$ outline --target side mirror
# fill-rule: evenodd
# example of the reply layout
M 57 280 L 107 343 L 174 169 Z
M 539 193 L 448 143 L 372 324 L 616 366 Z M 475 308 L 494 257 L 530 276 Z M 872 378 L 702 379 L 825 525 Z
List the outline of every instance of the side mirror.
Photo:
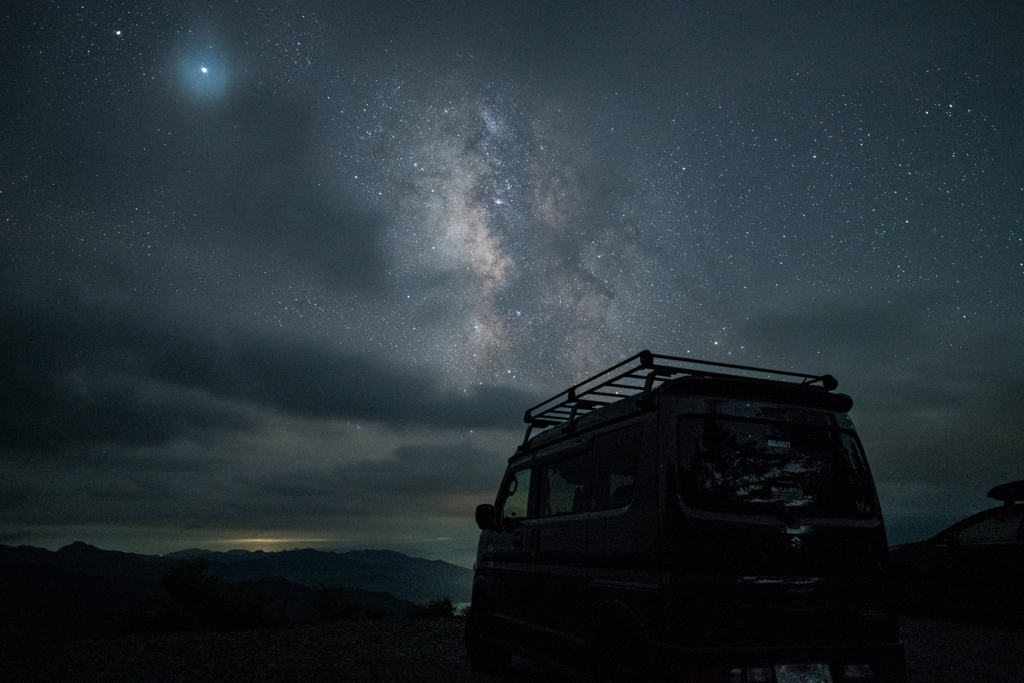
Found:
M 494 506 L 490 504 L 482 504 L 477 506 L 475 514 L 476 523 L 481 530 L 490 530 L 495 528 L 495 521 Z

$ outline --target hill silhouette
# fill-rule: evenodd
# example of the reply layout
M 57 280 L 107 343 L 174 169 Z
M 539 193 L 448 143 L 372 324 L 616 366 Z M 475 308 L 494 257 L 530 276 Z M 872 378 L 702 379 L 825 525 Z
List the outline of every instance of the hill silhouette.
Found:
M 441 561 L 430 561 L 390 551 L 352 551 L 341 553 L 308 549 L 268 553 L 243 551 L 217 552 L 194 549 L 162 556 L 143 555 L 105 550 L 77 541 L 55 552 L 28 546 L 12 547 L 0 544 L 0 637 L 59 638 L 110 633 L 124 628 L 125 614 L 137 614 L 155 605 L 174 604 L 163 581 L 171 569 L 198 562 L 216 584 L 234 595 L 264 596 L 271 603 L 285 607 L 290 622 L 306 622 L 323 615 L 324 595 L 336 606 L 342 604 L 340 615 L 368 614 L 404 616 L 414 607 L 449 596 L 455 602 L 468 602 L 473 571 Z
M 337 585 L 369 591 L 385 592 L 420 605 L 447 596 L 455 602 L 469 602 L 473 571 L 443 561 L 414 558 L 394 551 L 382 550 L 355 550 L 340 553 L 310 549 L 297 550 L 273 552 L 235 550 L 227 552 L 190 550 L 154 558 L 155 563 L 201 558 L 209 562 L 210 572 L 227 581 L 256 580 L 269 577 L 281 577 L 312 588 Z

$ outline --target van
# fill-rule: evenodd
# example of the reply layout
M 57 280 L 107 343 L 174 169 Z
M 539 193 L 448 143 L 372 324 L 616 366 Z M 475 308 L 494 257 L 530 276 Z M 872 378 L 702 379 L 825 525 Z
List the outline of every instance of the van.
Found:
M 877 496 L 860 440 L 848 415 L 853 400 L 839 392 L 834 378 L 658 355 L 645 350 L 526 411 L 526 437 L 510 460 L 494 503 L 478 506 L 475 519 L 481 530 L 465 639 L 471 666 L 489 674 L 501 671 L 515 654 L 608 682 L 656 680 L 789 683 L 905 680 L 903 649 L 887 589 L 887 539 Z

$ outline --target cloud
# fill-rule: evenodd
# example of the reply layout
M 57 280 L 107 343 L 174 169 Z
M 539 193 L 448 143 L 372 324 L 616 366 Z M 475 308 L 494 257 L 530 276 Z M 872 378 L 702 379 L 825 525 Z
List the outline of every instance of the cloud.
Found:
M 102 443 L 154 445 L 178 438 L 194 438 L 214 430 L 252 430 L 262 410 L 316 418 L 345 418 L 384 423 L 398 429 L 415 425 L 439 429 L 514 427 L 525 407 L 534 404 L 538 397 L 513 388 L 481 385 L 465 390 L 447 388 L 440 377 L 424 369 L 390 366 L 369 354 L 347 353 L 321 340 L 248 330 L 176 315 L 165 309 L 148 310 L 123 301 L 87 301 L 75 295 L 32 300 L 21 299 L 0 304 L 0 345 L 6 350 L 0 362 L 0 377 L 7 388 L 0 402 L 0 423 L 5 425 L 3 448 L 53 452 L 69 446 Z
M 1024 432 L 1019 416 L 1024 414 L 1024 368 L 1019 363 L 1024 347 L 1018 323 L 998 316 L 985 316 L 986 326 L 969 321 L 953 304 L 939 304 L 926 292 L 916 292 L 897 301 L 870 295 L 850 304 L 830 301 L 761 312 L 751 317 L 741 332 L 745 338 L 758 340 L 761 355 L 778 359 L 783 368 L 835 374 L 841 390 L 854 397 L 853 415 L 879 480 L 912 482 L 957 480 L 963 486 L 983 487 L 1020 477 L 1020 461 Z
M 225 110 L 195 119 L 183 116 L 169 123 L 173 126 L 188 125 L 189 131 L 179 131 L 187 142 L 189 189 L 201 210 L 198 219 L 207 229 L 212 244 L 224 239 L 234 249 L 247 244 L 249 256 L 306 274 L 320 275 L 327 285 L 350 291 L 375 292 L 386 290 L 387 261 L 384 250 L 384 233 L 390 228 L 383 212 L 366 206 L 337 183 L 320 158 L 323 121 L 318 121 L 307 95 L 285 98 L 253 88 L 237 96 Z
M 135 539 L 153 552 L 235 543 L 226 539 L 279 538 L 282 547 L 306 547 L 315 538 L 319 547 L 366 544 L 401 548 L 410 543 L 420 548 L 417 552 L 436 556 L 438 543 L 455 545 L 471 564 L 477 530 L 471 519 L 475 505 L 492 501 L 509 455 L 514 451 L 520 431 L 478 430 L 394 429 L 384 424 L 349 423 L 340 420 L 264 414 L 253 431 L 209 434 L 203 441 L 178 440 L 152 446 L 98 444 L 67 450 L 58 457 L 5 457 L 5 475 L 0 484 L 0 537 L 13 544 L 29 542 L 55 548 L 82 537 L 105 546 Z
M 294 469 L 258 477 L 250 481 L 244 499 L 251 502 L 251 514 L 258 518 L 267 512 L 291 508 L 301 510 L 306 517 L 339 516 L 364 516 L 389 517 L 428 514 L 442 516 L 457 515 L 469 517 L 476 503 L 489 501 L 493 496 L 510 452 L 495 450 L 492 444 L 479 439 L 454 439 L 435 436 L 426 442 L 402 444 L 379 458 L 348 461 L 326 469 Z M 267 519 L 268 526 L 280 521 Z

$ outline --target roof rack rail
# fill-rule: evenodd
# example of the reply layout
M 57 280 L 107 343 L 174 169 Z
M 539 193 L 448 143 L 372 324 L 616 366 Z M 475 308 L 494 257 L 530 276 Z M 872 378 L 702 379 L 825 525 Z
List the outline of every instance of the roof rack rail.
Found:
M 719 368 L 759 374 L 754 379 L 781 381 L 791 378 L 794 384 L 809 385 L 819 383 L 824 390 L 833 391 L 839 384 L 830 374 L 820 376 L 657 354 L 644 350 L 546 400 L 527 410 L 523 419 L 528 425 L 521 449 L 526 449 L 534 426 L 543 428 L 574 423 L 578 417 L 639 393 L 648 393 L 667 381 L 682 376 L 717 377 L 733 378 L 746 376 L 736 373 L 723 372 L 704 368 Z

